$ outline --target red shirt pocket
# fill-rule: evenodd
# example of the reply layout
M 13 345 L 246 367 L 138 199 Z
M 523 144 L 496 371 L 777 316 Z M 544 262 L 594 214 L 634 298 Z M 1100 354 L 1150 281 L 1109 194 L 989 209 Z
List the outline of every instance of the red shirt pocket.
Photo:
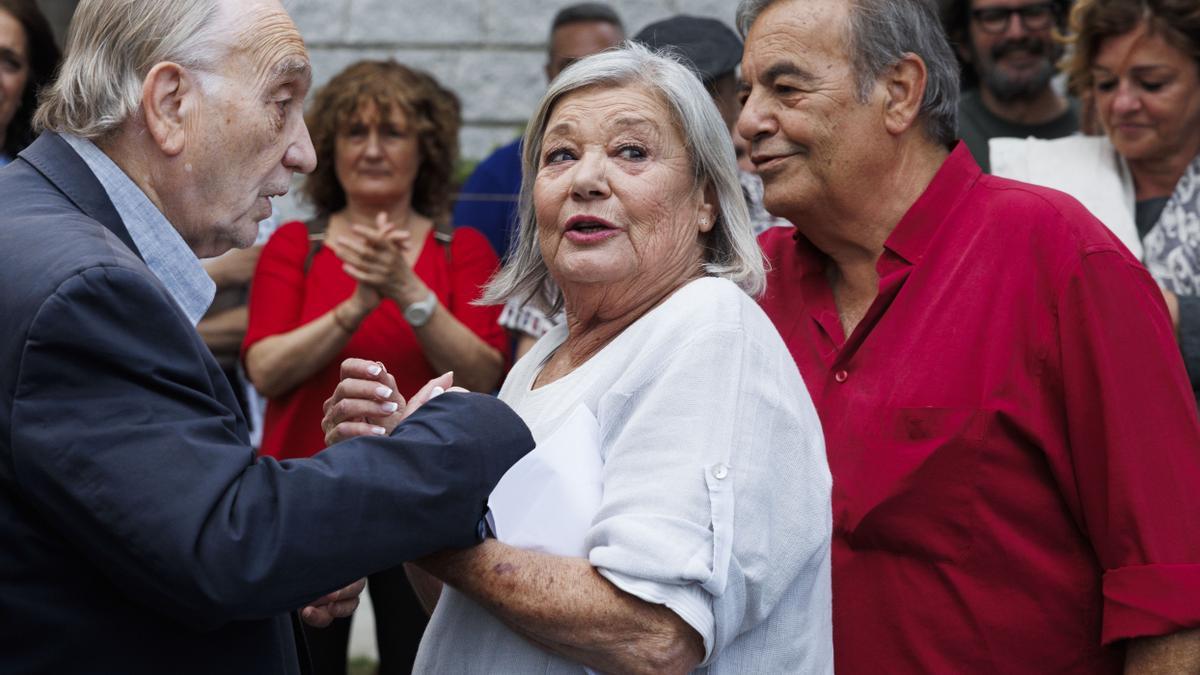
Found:
M 834 524 L 851 548 L 884 550 L 936 561 L 960 561 L 969 551 L 975 527 L 980 466 L 990 413 L 981 409 L 963 408 L 912 407 L 887 409 L 881 415 L 877 433 L 868 435 L 857 466 L 850 468 L 833 488 L 840 493 Z

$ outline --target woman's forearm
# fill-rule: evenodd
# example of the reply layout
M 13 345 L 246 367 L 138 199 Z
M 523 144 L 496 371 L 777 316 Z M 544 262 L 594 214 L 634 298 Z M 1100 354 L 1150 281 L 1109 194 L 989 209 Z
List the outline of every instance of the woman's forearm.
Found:
M 426 358 L 436 373 L 455 371 L 455 385 L 477 392 L 490 392 L 498 387 L 503 370 L 503 357 L 499 351 L 489 345 L 462 323 L 444 305 L 438 304 L 426 325 L 413 329 Z
M 270 399 L 289 393 L 338 356 L 353 334 L 348 328 L 356 328 L 369 312 L 350 300 L 341 303 L 329 312 L 291 331 L 262 339 L 247 350 L 245 362 L 247 375 L 257 390 Z
M 623 591 L 601 576 L 584 558 L 566 558 L 517 549 L 491 539 L 471 549 L 439 554 L 418 562 L 420 566 L 467 595 L 532 642 L 572 660 L 605 672 L 685 673 L 693 669 L 703 659 L 704 649 L 700 635 L 668 608 L 646 602 Z

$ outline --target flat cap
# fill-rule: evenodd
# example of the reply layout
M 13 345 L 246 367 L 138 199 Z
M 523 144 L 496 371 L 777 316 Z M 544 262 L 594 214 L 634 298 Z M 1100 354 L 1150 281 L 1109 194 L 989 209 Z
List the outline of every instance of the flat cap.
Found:
M 743 45 L 736 33 L 727 25 L 716 19 L 686 15 L 677 15 L 648 25 L 636 34 L 633 40 L 656 50 L 667 48 L 683 57 L 706 84 L 719 77 L 735 70 L 742 58 Z

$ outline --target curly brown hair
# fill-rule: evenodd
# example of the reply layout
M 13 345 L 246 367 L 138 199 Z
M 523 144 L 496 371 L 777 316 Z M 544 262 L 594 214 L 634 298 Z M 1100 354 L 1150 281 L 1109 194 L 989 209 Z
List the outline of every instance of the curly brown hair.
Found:
M 420 162 L 413 188 L 413 209 L 437 222 L 448 217 L 451 203 L 453 170 L 458 157 L 458 134 L 461 123 L 461 111 L 459 99 L 429 74 L 406 67 L 393 60 L 375 61 L 364 60 L 351 65 L 335 76 L 317 93 L 306 117 L 318 161 L 316 168 L 305 180 L 303 193 L 321 215 L 327 216 L 344 208 L 347 202 L 345 192 L 336 175 L 335 158 L 337 136 L 365 105 L 373 104 L 385 115 L 399 108 L 417 131 Z
M 1106 39 L 1126 34 L 1145 22 L 1152 33 L 1163 36 L 1167 43 L 1187 54 L 1200 66 L 1200 3 L 1195 0 L 1081 0 L 1072 10 L 1070 18 L 1070 35 L 1065 39 L 1075 47 L 1064 61 L 1064 70 L 1068 74 L 1071 91 L 1086 99 L 1093 84 L 1092 69 L 1096 55 Z

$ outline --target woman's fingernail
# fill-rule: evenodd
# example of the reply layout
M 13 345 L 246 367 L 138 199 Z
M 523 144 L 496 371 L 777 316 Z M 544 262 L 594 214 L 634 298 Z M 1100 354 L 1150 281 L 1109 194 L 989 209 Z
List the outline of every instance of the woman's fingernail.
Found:
M 372 365 L 367 368 L 368 373 L 373 376 L 378 376 L 382 372 L 382 368 L 378 365 Z
M 430 399 L 435 398 L 445 393 L 445 390 L 439 386 L 434 386 L 430 393 Z
M 385 428 L 381 427 L 372 427 L 371 432 L 376 435 L 383 436 L 387 433 Z
M 390 398 L 393 392 L 390 388 L 382 386 L 376 388 L 375 392 L 378 397 L 385 399 Z
M 388 402 L 381 405 L 381 408 L 385 413 L 390 414 L 396 412 L 398 409 L 398 404 L 394 402 Z

